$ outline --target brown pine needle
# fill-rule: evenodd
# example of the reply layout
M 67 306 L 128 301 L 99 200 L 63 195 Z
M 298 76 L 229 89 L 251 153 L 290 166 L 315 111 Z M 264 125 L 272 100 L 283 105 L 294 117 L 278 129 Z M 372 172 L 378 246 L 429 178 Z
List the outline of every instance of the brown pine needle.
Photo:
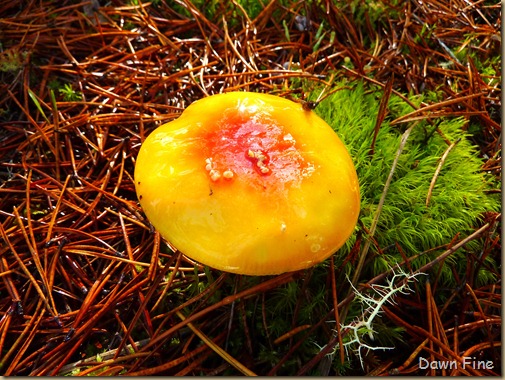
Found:
M 187 323 L 188 327 L 208 346 L 219 355 L 235 368 L 242 373 L 247 376 L 258 376 L 246 367 L 241 363 L 235 359 L 224 350 L 213 342 L 210 339 L 191 323 Z M 175 312 L 181 320 L 185 321 L 186 319 L 180 311 Z

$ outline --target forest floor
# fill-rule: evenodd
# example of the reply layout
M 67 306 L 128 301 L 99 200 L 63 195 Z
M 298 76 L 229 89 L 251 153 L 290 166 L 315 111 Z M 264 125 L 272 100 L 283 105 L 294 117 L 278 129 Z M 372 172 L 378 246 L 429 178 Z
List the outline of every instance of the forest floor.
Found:
M 398 1 L 390 0 L 315 1 L 259 0 L 137 1 L 5 0 L 0 8 L 0 375 L 238 375 L 501 375 L 501 267 L 500 212 L 489 209 L 471 226 L 473 233 L 459 232 L 437 249 L 437 255 L 424 267 L 431 270 L 429 281 L 415 277 L 407 259 L 396 271 L 373 273 L 370 257 L 363 258 L 364 270 L 357 275 L 356 290 L 349 284 L 342 268 L 356 266 L 366 240 L 376 256 L 383 251 L 364 223 L 358 223 L 358 236 L 346 263 L 330 258 L 325 264 L 299 272 L 260 277 L 233 275 L 197 265 L 179 252 L 173 252 L 148 222 L 137 200 L 133 178 L 135 158 L 143 141 L 157 126 L 175 119 L 194 100 L 217 93 L 243 90 L 269 93 L 293 99 L 319 101 L 330 95 L 333 83 L 362 83 L 366 91 L 384 97 L 376 128 L 388 120 L 387 100 L 390 96 L 413 97 L 430 94 L 409 117 L 409 121 L 437 122 L 439 118 L 462 117 L 468 125 L 466 138 L 474 145 L 483 172 L 494 186 L 484 195 L 499 196 L 501 184 L 501 5 L 495 1 L 457 0 Z M 383 289 L 385 295 L 397 290 L 396 299 L 363 310 L 357 296 L 373 289 Z M 443 261 L 452 266 L 452 286 L 442 289 L 435 270 Z M 387 283 L 385 278 L 404 280 L 411 277 L 413 293 L 403 294 L 402 282 Z M 373 326 L 364 324 L 373 311 L 380 312 Z M 451 259 L 467 249 L 464 263 Z M 480 284 L 481 272 L 490 280 Z M 402 269 L 404 277 L 391 277 Z

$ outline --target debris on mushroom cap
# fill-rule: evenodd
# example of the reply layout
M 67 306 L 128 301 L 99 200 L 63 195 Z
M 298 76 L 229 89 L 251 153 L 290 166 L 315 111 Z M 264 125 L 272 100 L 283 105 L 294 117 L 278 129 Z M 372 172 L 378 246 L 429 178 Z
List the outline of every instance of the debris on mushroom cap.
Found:
M 344 145 L 330 127 L 312 111 L 306 112 L 300 104 L 276 96 L 244 92 L 233 92 L 204 98 L 189 106 L 179 118 L 154 130 L 143 143 L 136 161 L 135 182 L 139 200 L 149 220 L 165 239 L 190 258 L 215 268 L 235 273 L 255 275 L 277 274 L 306 268 L 324 260 L 341 247 L 354 230 L 359 211 L 359 185 L 352 161 Z
M 229 170 L 227 170 L 223 173 L 223 177 L 227 179 L 229 179 L 233 178 L 233 171 Z

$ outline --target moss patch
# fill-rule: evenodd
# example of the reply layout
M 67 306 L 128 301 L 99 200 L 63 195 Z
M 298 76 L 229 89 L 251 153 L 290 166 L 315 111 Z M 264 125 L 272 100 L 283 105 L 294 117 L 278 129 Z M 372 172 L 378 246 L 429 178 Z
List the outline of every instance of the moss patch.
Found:
M 425 264 L 447 248 L 448 244 L 459 234 L 460 239 L 470 234 L 481 225 L 483 212 L 500 210 L 499 194 L 490 195 L 489 190 L 499 188 L 499 184 L 482 170 L 483 161 L 478 157 L 478 150 L 469 140 L 468 121 L 463 118 L 433 119 L 431 124 L 424 120 L 417 124 L 412 131 L 400 157 L 379 218 L 375 237 L 377 244 L 371 246 L 375 255 L 372 275 L 380 273 L 387 266 L 403 261 L 400 249 L 407 257 L 431 250 L 430 254 L 421 257 L 413 262 L 412 267 L 416 269 Z M 389 101 L 388 114 L 378 133 L 374 153 L 370 154 L 379 105 L 382 92 L 366 92 L 362 84 L 350 89 L 342 89 L 322 101 L 315 111 L 331 125 L 347 146 L 354 160 L 360 181 L 362 204 L 360 220 L 365 229 L 369 230 L 404 131 L 409 125 L 403 124 L 391 125 L 391 121 L 414 110 L 405 100 L 393 95 Z M 465 250 L 457 251 L 452 261 L 456 263 L 466 255 L 479 252 L 480 245 L 478 240 L 465 245 Z M 458 141 L 447 155 L 432 191 L 430 202 L 426 203 L 431 183 L 441 158 L 451 143 Z M 354 242 L 355 237 L 341 250 L 340 257 L 346 256 Z M 451 283 L 453 278 L 449 268 L 444 268 L 442 276 Z M 410 98 L 411 103 L 418 104 L 424 99 L 419 96 Z M 487 282 L 494 280 L 494 275 L 485 276 Z

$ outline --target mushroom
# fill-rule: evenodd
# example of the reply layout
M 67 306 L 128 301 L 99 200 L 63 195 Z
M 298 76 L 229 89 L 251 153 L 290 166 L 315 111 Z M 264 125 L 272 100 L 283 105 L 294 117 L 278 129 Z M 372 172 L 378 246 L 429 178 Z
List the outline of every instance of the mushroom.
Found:
M 312 111 L 304 109 L 301 104 L 273 95 L 245 92 L 232 92 L 207 97 L 193 103 L 175 120 L 161 126 L 152 132 L 143 143 L 137 158 L 135 170 L 135 184 L 140 204 L 149 220 L 165 239 L 191 259 L 217 269 L 239 274 L 256 275 L 271 275 L 308 268 L 326 259 L 338 250 L 352 234 L 358 218 L 360 201 L 359 184 L 354 166 L 347 149 L 332 129 Z

